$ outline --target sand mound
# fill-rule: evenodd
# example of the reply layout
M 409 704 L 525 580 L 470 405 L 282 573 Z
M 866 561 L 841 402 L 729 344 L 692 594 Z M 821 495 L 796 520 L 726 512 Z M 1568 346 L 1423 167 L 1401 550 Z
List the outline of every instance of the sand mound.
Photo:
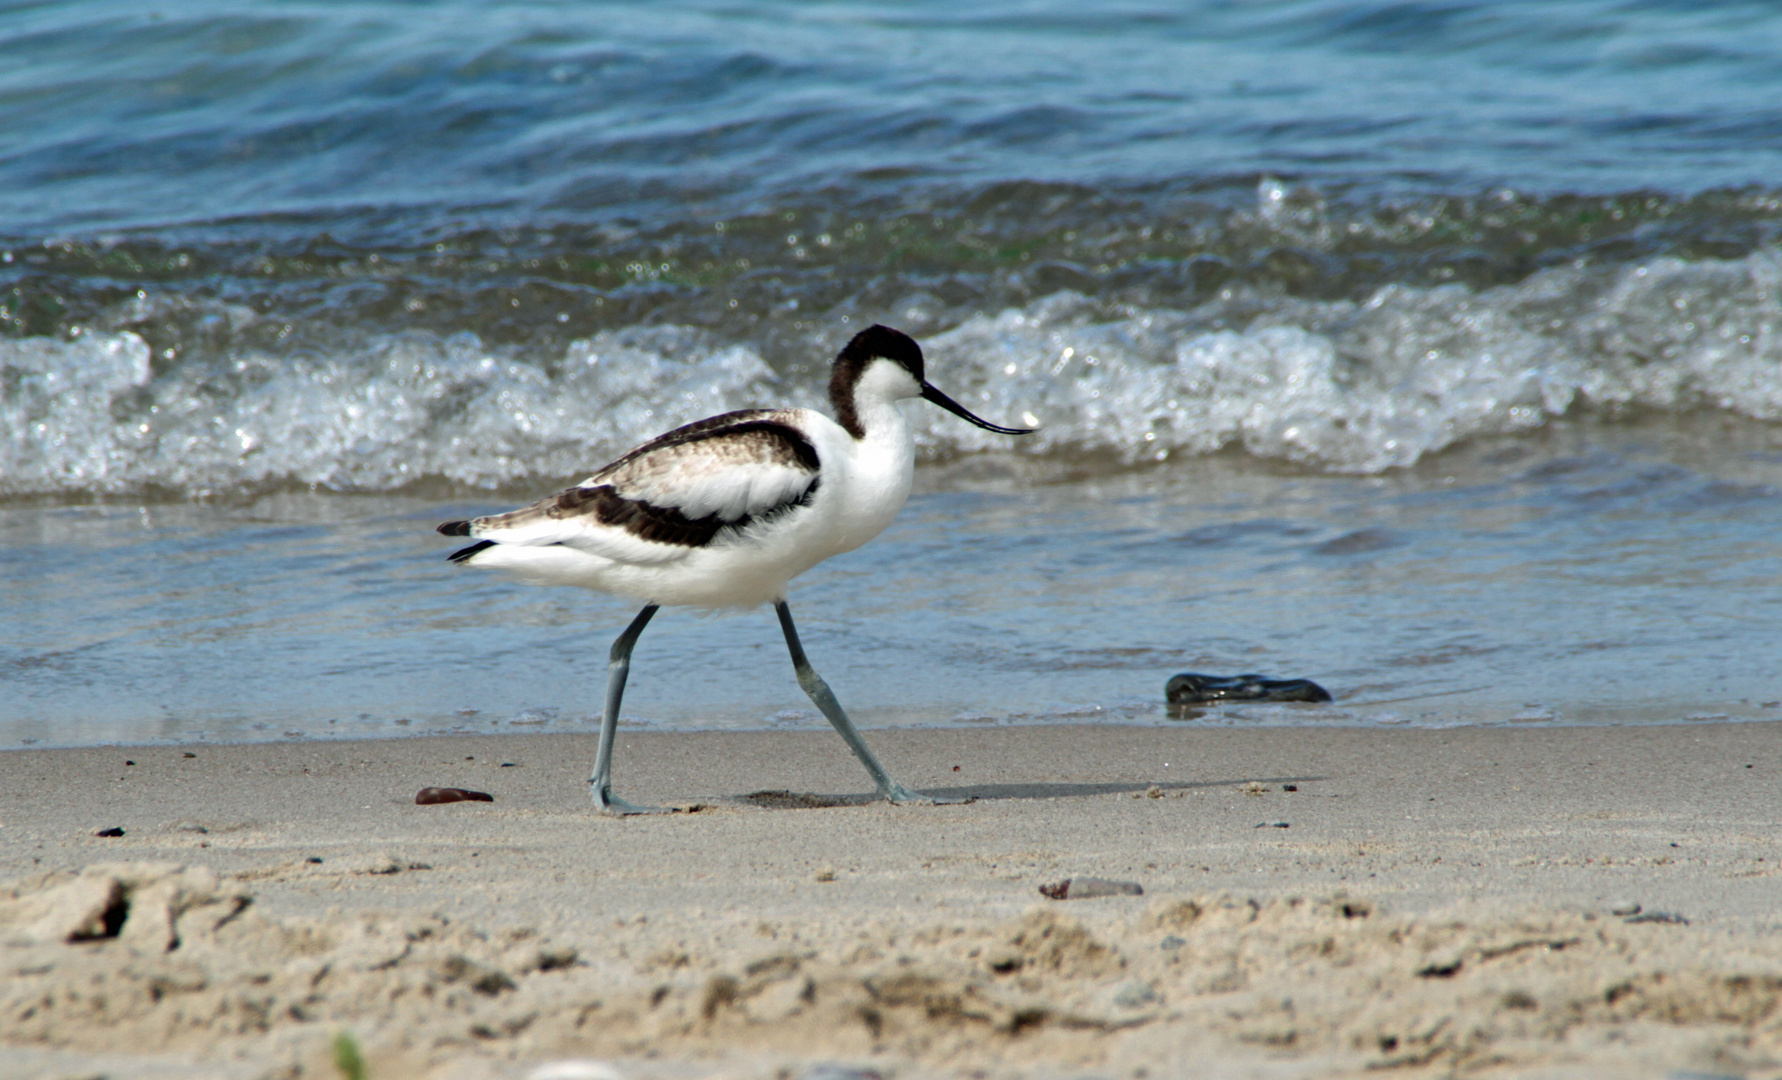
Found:
M 1588 1061 L 1595 1070 L 1651 1050 L 1727 1073 L 1775 1066 L 1782 1053 L 1782 943 L 1728 943 L 1679 922 L 1629 922 L 1605 913 L 1452 909 L 1436 917 L 1393 917 L 1361 898 L 1199 896 L 1044 902 L 1016 919 L 984 922 L 770 924 L 734 915 L 681 914 L 548 934 L 525 926 L 469 927 L 432 915 L 323 914 L 274 920 L 258 913 L 242 881 L 171 863 L 117 863 L 25 879 L 0 888 L 0 1030 L 7 1045 L 179 1055 L 195 1062 L 251 1061 L 255 1076 L 334 1076 L 326 1045 L 343 1028 L 366 1044 L 374 1078 L 413 1076 L 483 1058 L 490 1076 L 566 1054 L 626 1058 L 770 1052 L 803 1060 L 879 1059 L 942 1074 L 1032 1061 L 1129 1075 L 1159 1061 L 1211 1061 L 1288 1076 L 1399 1070 L 1413 1074 L 1488 1073 Z

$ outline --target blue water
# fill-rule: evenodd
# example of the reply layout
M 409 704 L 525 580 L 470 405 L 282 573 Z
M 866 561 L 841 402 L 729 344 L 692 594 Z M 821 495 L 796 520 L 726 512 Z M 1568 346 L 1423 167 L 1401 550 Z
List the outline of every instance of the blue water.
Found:
M 536 498 L 664 428 L 730 407 L 819 405 L 826 359 L 862 324 L 888 321 L 923 340 L 935 382 L 985 415 L 1042 428 L 1015 450 L 932 409 L 919 415 L 919 496 L 883 539 L 794 585 L 812 655 L 867 724 L 1063 721 L 1406 724 L 1638 722 L 1778 716 L 1782 527 L 1782 12 L 1761 4 L 1301 2 L 1112 7 L 1057 4 L 95 3 L 0 9 L 0 744 L 587 727 L 600 656 L 629 613 L 608 599 L 530 589 L 447 567 L 433 522 Z M 687 728 L 820 724 L 784 673 L 771 619 L 659 619 L 638 652 L 629 722 Z M 1163 681 L 1183 669 L 1319 678 L 1340 699 L 1332 708 L 1235 708 L 1178 721 L 1160 703 Z
M 1209 184 L 1266 172 L 1362 191 L 1468 193 L 1499 185 L 1537 193 L 1667 192 L 1772 184 L 1782 164 L 1782 18 L 1767 4 L 1580 2 L 1374 3 L 1346 0 L 1093 7 L 1066 3 L 268 3 L 98 2 L 11 5 L 0 17 L 0 218 L 14 234 L 225 223 L 240 218 L 300 214 L 321 232 L 354 224 L 387 235 L 415 229 L 609 220 L 675 222 L 695 207 L 740 210 L 825 189 L 897 195 L 916 185 L 1020 182 Z

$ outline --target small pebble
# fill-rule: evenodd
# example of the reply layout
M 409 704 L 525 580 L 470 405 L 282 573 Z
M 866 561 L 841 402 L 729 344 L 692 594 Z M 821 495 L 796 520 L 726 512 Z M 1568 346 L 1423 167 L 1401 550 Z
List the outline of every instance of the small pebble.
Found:
M 97 837 L 104 837 L 108 838 L 123 837 L 126 831 L 121 827 L 112 827 L 97 831 L 93 834 Z
M 1609 910 L 1612 915 L 1626 917 L 1637 915 L 1641 912 L 1642 906 L 1639 902 L 1623 901 L 1612 905 Z
M 1264 822 L 1258 824 L 1253 828 L 1279 828 L 1283 829 L 1291 827 L 1288 822 Z
M 439 787 L 428 787 L 420 790 L 415 797 L 415 804 L 420 805 L 431 805 L 467 801 L 494 802 L 493 797 L 488 793 L 459 788 Z
M 836 872 L 831 868 L 824 868 L 817 871 L 814 876 L 814 880 L 821 883 L 827 883 L 836 881 Z
M 177 824 L 173 827 L 175 831 L 196 833 L 201 834 L 208 834 L 209 831 L 207 827 L 199 823 L 191 821 L 185 821 Z
M 321 857 L 312 856 L 305 858 L 305 862 L 309 864 L 320 864 L 324 861 Z
M 1286 784 L 1281 788 L 1285 792 L 1297 792 L 1299 789 L 1296 784 Z
M 1042 895 L 1055 900 L 1070 900 L 1123 895 L 1143 895 L 1144 891 L 1141 885 L 1135 882 L 1089 877 L 1079 877 L 1037 887 Z
M 182 756 L 188 759 L 193 759 L 197 757 L 196 753 L 190 752 L 184 752 Z

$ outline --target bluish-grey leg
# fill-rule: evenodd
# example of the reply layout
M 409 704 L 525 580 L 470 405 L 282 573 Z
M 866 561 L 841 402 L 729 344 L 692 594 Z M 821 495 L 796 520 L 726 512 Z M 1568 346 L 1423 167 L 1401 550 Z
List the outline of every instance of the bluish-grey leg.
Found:
M 610 788 L 611 763 L 621 703 L 627 680 L 631 654 L 637 640 L 658 609 L 658 604 L 646 605 L 611 647 L 605 707 L 594 769 L 590 781 L 593 803 L 603 812 L 616 815 L 670 812 L 665 808 L 635 806 L 612 795 Z
M 810 664 L 803 650 L 787 603 L 781 599 L 775 605 L 799 684 L 859 759 L 874 782 L 880 795 L 892 803 L 918 803 L 933 804 L 934 800 L 907 789 L 890 777 L 870 750 L 825 682 Z

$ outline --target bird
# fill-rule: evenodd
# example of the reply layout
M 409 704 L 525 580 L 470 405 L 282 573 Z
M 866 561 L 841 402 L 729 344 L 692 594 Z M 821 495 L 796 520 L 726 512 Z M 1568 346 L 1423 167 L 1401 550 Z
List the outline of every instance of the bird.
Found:
M 1027 435 L 1035 429 L 998 426 L 973 414 L 927 381 L 923 351 L 910 335 L 875 324 L 855 334 L 833 360 L 828 390 L 834 418 L 803 408 L 753 409 L 724 413 L 671 430 L 629 451 L 572 487 L 511 512 L 440 524 L 438 533 L 475 540 L 447 557 L 458 565 L 507 571 L 534 582 L 577 586 L 642 602 L 644 606 L 611 646 L 603 717 L 590 785 L 595 808 L 611 816 L 666 812 L 664 808 L 636 805 L 613 795 L 611 774 L 617 723 L 633 648 L 662 605 L 712 610 L 774 606 L 799 685 L 862 763 L 882 798 L 895 804 L 935 803 L 897 782 L 881 765 L 803 650 L 787 599 L 787 582 L 827 559 L 858 548 L 886 529 L 905 502 L 913 480 L 914 438 L 898 402 L 919 397 L 985 430 L 1006 435 Z

